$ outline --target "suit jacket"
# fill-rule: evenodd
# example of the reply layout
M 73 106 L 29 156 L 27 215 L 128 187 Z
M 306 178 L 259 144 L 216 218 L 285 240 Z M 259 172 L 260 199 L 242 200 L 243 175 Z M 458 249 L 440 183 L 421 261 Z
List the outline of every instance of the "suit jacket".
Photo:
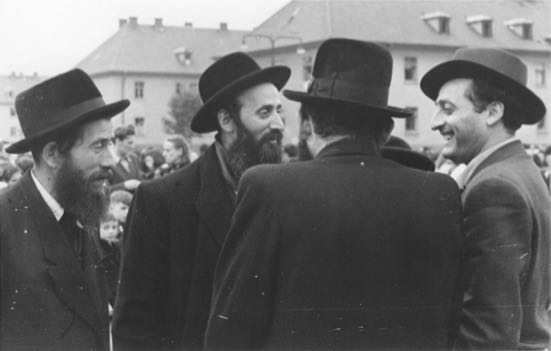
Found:
M 514 142 L 499 149 L 488 157 L 477 169 L 466 185 L 462 195 L 464 210 L 464 228 L 466 237 L 465 284 L 463 315 L 457 348 L 475 349 L 480 348 L 503 349 L 542 349 L 550 347 L 550 202 L 549 195 L 539 171 L 531 159 L 525 152 L 520 142 Z
M 86 234 L 84 241 L 84 270 L 80 265 L 58 222 L 38 191 L 28 171 L 18 183 L 9 188 L 0 195 L 0 239 L 1 257 L 0 261 L 1 301 L 1 349 L 6 350 L 109 350 L 109 333 L 106 288 L 99 252 L 99 235 Z
M 137 349 L 182 348 L 193 349 L 201 347 L 210 305 L 213 274 L 219 252 L 229 226 L 234 207 L 234 200 L 230 195 L 222 175 L 219 161 L 213 144 L 202 157 L 190 165 L 163 177 L 144 183 L 138 187 L 129 214 L 126 231 L 123 237 L 120 285 L 114 313 L 113 335 L 115 349 Z
M 110 191 L 121 190 L 125 190 L 124 182 L 131 179 L 142 180 L 140 162 L 135 155 L 129 154 L 125 159 L 128 164 L 128 171 L 122 164 L 122 159 L 117 162 L 113 168 L 112 166 L 112 175 L 109 181 L 110 185 Z
M 444 175 L 411 169 L 377 156 L 373 150 L 352 140 L 343 140 L 327 145 L 313 161 L 253 167 L 244 174 L 239 187 L 237 208 L 215 272 L 213 303 L 205 339 L 207 348 L 236 349 L 260 348 L 273 349 L 443 349 L 450 345 L 448 337 L 451 328 L 457 325 L 457 313 L 460 307 L 460 295 L 456 293 L 462 245 L 462 235 L 460 229 L 461 209 L 459 189 L 452 179 Z

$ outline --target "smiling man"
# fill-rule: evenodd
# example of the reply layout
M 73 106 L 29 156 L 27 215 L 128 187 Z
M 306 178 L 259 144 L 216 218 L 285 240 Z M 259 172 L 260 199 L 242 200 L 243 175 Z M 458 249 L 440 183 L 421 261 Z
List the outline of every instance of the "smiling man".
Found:
M 114 315 L 114 346 L 116 350 L 134 349 L 156 350 L 162 348 L 193 349 L 201 348 L 210 306 L 213 272 L 233 214 L 237 185 L 244 170 L 260 163 L 277 163 L 281 161 L 282 150 L 281 141 L 284 126 L 280 115 L 281 105 L 280 90 L 290 77 L 290 69 L 281 65 L 263 69 L 246 54 L 237 52 L 222 57 L 208 68 L 199 79 L 199 91 L 204 104 L 194 117 L 190 127 L 197 133 L 217 132 L 215 143 L 194 163 L 167 175 L 138 187 L 127 223 L 128 227 L 124 235 L 120 287 Z
M 522 124 L 533 124 L 542 119 L 546 111 L 543 102 L 526 87 L 527 69 L 522 61 L 510 53 L 496 49 L 464 48 L 457 51 L 452 60 L 436 66 L 422 78 L 421 87 L 424 93 L 436 102 L 436 111 L 431 121 L 432 129 L 440 132 L 446 141 L 442 154 L 456 163 L 464 163 L 468 165 L 459 182 L 464 189 L 462 194 L 463 210 L 463 224 L 466 240 L 464 272 L 465 284 L 463 300 L 463 312 L 457 348 L 514 350 L 523 349 L 544 349 L 549 347 L 551 326 L 549 318 L 550 296 L 550 201 L 548 191 L 536 166 L 525 152 L 515 133 Z
M 114 162 L 109 149 L 113 134 L 110 118 L 124 110 L 129 104 L 128 99 L 105 105 L 100 93 L 90 78 L 82 70 L 73 70 L 46 81 L 19 94 L 16 99 L 16 110 L 25 138 L 11 145 L 6 151 L 13 153 L 32 152 L 35 164 L 32 170 L 24 174 L 18 183 L 0 195 L 1 299 L 1 350 L 109 350 L 109 329 L 106 284 L 99 251 L 99 220 L 107 204 L 107 180 Z

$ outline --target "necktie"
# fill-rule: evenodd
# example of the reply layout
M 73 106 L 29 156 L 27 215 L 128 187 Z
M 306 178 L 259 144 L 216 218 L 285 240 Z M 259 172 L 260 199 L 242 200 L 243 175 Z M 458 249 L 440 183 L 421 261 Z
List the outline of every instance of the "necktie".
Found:
M 66 211 L 65 211 L 59 222 L 68 241 L 73 250 L 74 254 L 82 265 L 83 240 L 82 235 L 82 229 L 77 225 L 77 221 L 76 216 Z

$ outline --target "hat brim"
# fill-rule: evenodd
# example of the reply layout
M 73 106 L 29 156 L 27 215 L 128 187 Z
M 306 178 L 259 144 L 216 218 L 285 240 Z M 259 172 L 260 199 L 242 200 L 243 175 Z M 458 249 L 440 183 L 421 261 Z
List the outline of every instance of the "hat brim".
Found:
M 31 150 L 34 145 L 47 139 L 59 134 L 76 125 L 102 118 L 111 118 L 123 111 L 129 106 L 130 101 L 126 99 L 112 103 L 76 116 L 48 128 L 27 138 L 25 138 L 12 144 L 4 150 L 8 153 L 23 153 Z
M 382 114 L 390 117 L 401 118 L 406 118 L 412 116 L 413 112 L 393 106 L 378 106 L 351 101 L 343 99 L 339 99 L 319 96 L 313 96 L 307 93 L 303 92 L 288 90 L 284 90 L 283 95 L 290 100 L 302 103 L 317 104 L 351 106 L 370 112 Z
M 384 146 L 381 150 L 381 155 L 386 159 L 388 159 L 407 167 L 414 168 L 419 170 L 433 172 L 435 169 L 435 165 L 433 161 L 428 157 L 421 153 L 414 151 L 402 148 L 396 147 L 390 147 Z
M 194 117 L 191 123 L 191 128 L 194 132 L 201 133 L 207 133 L 217 130 L 218 124 L 215 113 L 222 103 L 224 103 L 238 93 L 249 87 L 265 82 L 274 84 L 280 91 L 290 78 L 291 72 L 290 68 L 283 66 L 274 66 L 259 70 L 249 74 L 245 75 L 229 84 L 220 90 L 204 103 Z
M 474 62 L 463 60 L 452 60 L 436 66 L 424 75 L 420 83 L 421 89 L 426 96 L 435 101 L 439 94 L 440 88 L 447 82 L 454 79 L 465 78 L 478 79 L 494 83 L 497 87 L 506 87 L 518 95 L 523 104 L 523 112 L 522 116 L 516 116 L 524 124 L 534 124 L 541 120 L 546 112 L 545 104 L 540 98 L 524 85 L 500 73 L 480 64 Z

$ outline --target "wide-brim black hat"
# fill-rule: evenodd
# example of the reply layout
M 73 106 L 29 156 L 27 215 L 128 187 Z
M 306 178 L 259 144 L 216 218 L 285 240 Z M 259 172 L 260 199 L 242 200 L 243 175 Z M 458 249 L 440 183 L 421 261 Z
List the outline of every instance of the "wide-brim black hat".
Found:
M 475 79 L 488 82 L 518 96 L 523 105 L 523 113 L 515 117 L 523 124 L 535 124 L 543 118 L 546 112 L 545 104 L 539 97 L 526 87 L 527 77 L 527 67 L 518 57 L 503 50 L 491 48 L 461 48 L 456 51 L 452 59 L 436 66 L 426 73 L 421 79 L 420 86 L 425 95 L 436 101 L 441 87 L 450 80 L 461 78 Z
M 389 51 L 381 46 L 373 43 L 349 39 L 342 39 L 338 38 L 328 40 L 321 44 L 316 55 L 313 70 L 313 79 L 306 92 L 287 90 L 283 91 L 284 96 L 291 100 L 303 103 L 327 105 L 327 104 L 354 107 L 378 115 L 397 117 L 411 117 L 412 111 L 388 105 L 388 98 L 392 72 L 392 57 Z
M 83 71 L 79 69 L 74 69 L 40 83 L 17 95 L 15 103 L 16 112 L 25 138 L 12 144 L 5 149 L 7 153 L 23 153 L 31 150 L 33 146 L 48 141 L 74 126 L 100 118 L 111 118 L 126 109 L 130 103 L 127 99 L 108 104 L 105 103 L 101 94 L 89 76 Z
M 218 126 L 216 114 L 217 110 L 238 94 L 250 87 L 263 83 L 273 83 L 279 91 L 286 84 L 291 74 L 290 68 L 285 66 L 274 66 L 262 69 L 251 57 L 241 52 L 235 52 L 222 57 L 205 70 L 199 80 L 199 93 L 204 103 L 191 122 L 191 128 L 194 132 L 201 133 L 205 133 L 217 130 Z

